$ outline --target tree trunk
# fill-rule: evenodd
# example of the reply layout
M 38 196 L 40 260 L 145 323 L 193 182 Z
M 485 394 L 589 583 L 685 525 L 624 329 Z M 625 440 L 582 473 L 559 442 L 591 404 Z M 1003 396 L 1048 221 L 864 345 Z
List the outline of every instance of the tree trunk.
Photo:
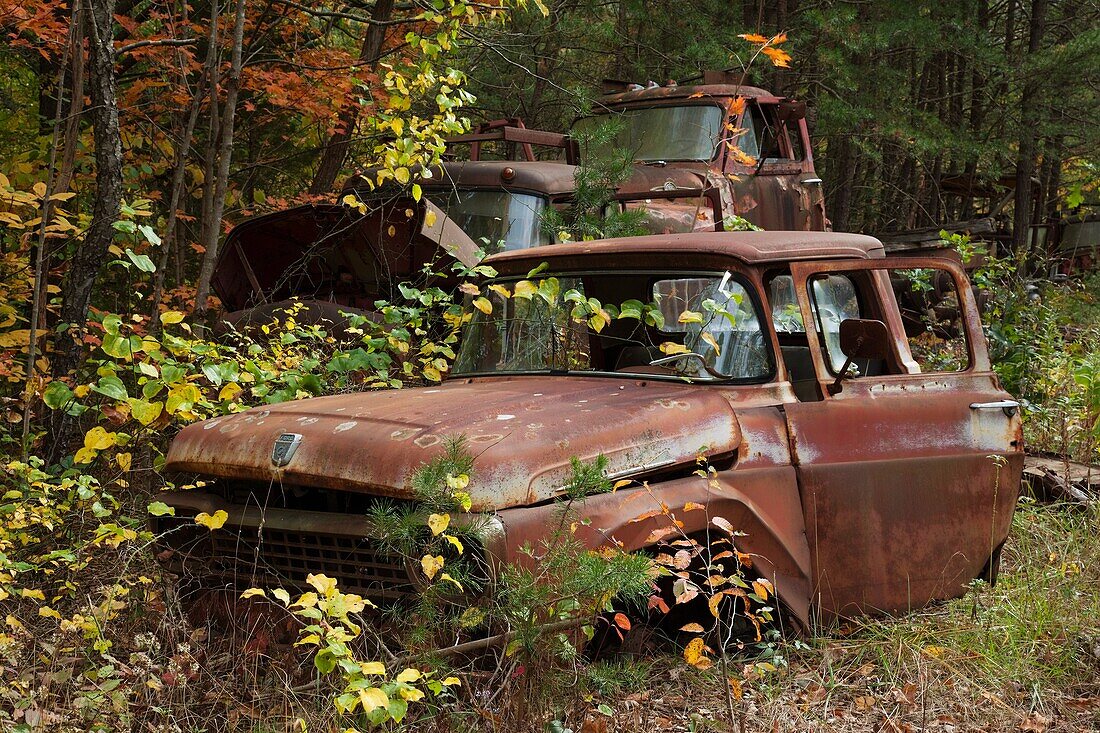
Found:
M 1016 163 L 1013 232 L 1013 245 L 1017 252 L 1022 251 L 1027 245 L 1032 216 L 1032 178 L 1035 168 L 1036 144 L 1036 131 L 1039 121 L 1037 98 L 1042 82 L 1024 68 L 1025 78 L 1020 103 L 1022 122 Z M 1047 0 L 1033 0 L 1029 25 L 1029 40 L 1026 61 L 1034 57 L 1040 49 L 1045 26 Z
M 233 35 L 230 68 L 226 83 L 226 100 L 221 119 L 217 172 L 213 182 L 207 181 L 207 186 L 214 185 L 212 206 L 204 243 L 205 250 L 197 286 L 194 314 L 200 319 L 206 315 L 211 280 L 218 253 L 227 186 L 232 155 L 236 106 L 239 90 L 243 51 L 243 37 L 246 0 L 237 0 L 236 13 Z
M 54 376 L 62 376 L 74 371 L 81 361 L 83 334 L 94 284 L 114 238 L 113 224 L 118 218 L 122 194 L 122 152 L 117 101 L 117 83 L 114 66 L 113 29 L 114 0 L 93 0 L 86 19 L 89 37 L 93 131 L 95 146 L 96 184 L 91 224 L 69 263 L 69 268 L 62 285 L 60 321 L 68 327 L 59 334 L 53 366 Z
M 336 126 L 325 147 L 315 176 L 309 188 L 309 193 L 317 195 L 328 193 L 332 188 L 344 164 L 361 109 L 354 89 L 345 101 L 341 109 Z M 390 20 L 395 0 L 377 0 L 371 15 L 373 22 L 367 29 L 358 59 L 359 65 L 368 65 L 372 70 L 380 57 L 385 37 L 385 23 Z
M 182 195 L 191 141 L 198 119 L 204 88 L 205 78 L 204 76 L 195 92 L 187 118 L 175 146 L 175 155 L 168 206 L 168 215 L 155 277 L 151 309 L 153 331 L 159 330 L 160 321 L 157 314 L 164 287 L 168 259 L 176 243 L 176 225 L 180 200 Z
M 72 68 L 71 88 L 72 92 L 66 121 L 62 154 L 55 186 L 55 190 L 61 192 L 68 191 L 75 163 L 76 150 L 80 135 L 80 120 L 84 99 L 84 72 L 85 66 L 84 41 L 85 9 L 79 5 L 73 11 L 73 27 L 70 52 Z

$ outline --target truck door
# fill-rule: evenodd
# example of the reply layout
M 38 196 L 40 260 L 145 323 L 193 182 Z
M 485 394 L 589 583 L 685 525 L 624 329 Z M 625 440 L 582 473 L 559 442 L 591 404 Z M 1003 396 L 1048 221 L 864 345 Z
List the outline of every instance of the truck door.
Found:
M 994 566 L 1011 521 L 1023 459 L 1020 419 L 1015 401 L 1001 389 L 991 368 L 973 296 L 962 270 L 949 261 L 927 258 L 901 260 L 794 263 L 790 270 L 805 331 L 805 341 L 817 388 L 799 390 L 799 401 L 785 407 L 793 455 L 796 464 L 815 582 L 814 603 L 823 621 L 857 612 L 902 611 L 961 594 L 968 582 Z M 836 383 L 846 356 L 840 351 L 839 323 L 847 318 L 875 319 L 885 323 L 891 335 L 889 358 L 855 363 L 856 374 Z M 934 282 L 950 291 L 927 313 L 901 313 L 890 281 L 922 289 Z

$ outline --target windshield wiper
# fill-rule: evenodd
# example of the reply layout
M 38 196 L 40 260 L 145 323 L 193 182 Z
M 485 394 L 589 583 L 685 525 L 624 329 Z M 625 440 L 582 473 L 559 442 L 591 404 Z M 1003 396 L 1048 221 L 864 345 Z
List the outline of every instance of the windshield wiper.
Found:
M 702 355 L 696 352 L 688 352 L 670 355 L 653 360 L 649 362 L 649 366 L 656 366 L 665 367 L 685 358 L 693 358 L 697 360 L 705 371 L 712 379 L 719 380 L 726 380 L 730 378 L 716 371 L 706 362 L 706 358 Z

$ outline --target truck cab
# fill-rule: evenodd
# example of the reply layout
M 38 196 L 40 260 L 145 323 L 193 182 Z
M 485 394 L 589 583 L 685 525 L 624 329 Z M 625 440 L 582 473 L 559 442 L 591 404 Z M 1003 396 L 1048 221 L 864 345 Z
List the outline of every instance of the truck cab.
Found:
M 975 577 L 993 578 L 1015 505 L 1023 458 L 1019 409 L 992 372 L 972 290 L 958 264 L 935 256 L 886 260 L 880 241 L 867 236 L 809 232 L 697 232 L 556 245 L 498 253 L 487 260 L 499 273 L 472 314 L 450 375 L 440 386 L 347 394 L 277 404 L 190 425 L 172 443 L 165 468 L 202 478 L 204 487 L 163 496 L 176 515 L 154 518 L 165 561 L 175 571 L 230 590 L 259 579 L 284 585 L 302 584 L 307 573 L 325 573 L 346 589 L 386 604 L 401 604 L 425 582 L 418 564 L 390 552 L 366 516 L 377 501 L 417 512 L 410 474 L 444 450 L 449 436 L 463 435 L 475 454 L 468 521 L 478 529 L 466 550 L 484 561 L 486 592 L 491 592 L 493 568 L 538 561 L 526 550 L 550 532 L 573 461 L 605 457 L 608 478 L 630 485 L 586 498 L 576 538 L 589 547 L 658 553 L 667 517 L 651 505 L 702 508 L 679 516 L 679 532 L 704 538 L 715 516 L 735 527 L 737 550 L 753 558 L 754 571 L 771 582 L 790 620 L 805 627 L 863 613 L 902 612 L 962 594 Z M 946 277 L 963 318 L 953 333 L 907 335 L 893 283 Z M 193 523 L 196 514 L 226 511 L 227 523 L 212 531 Z M 713 469 L 709 479 L 696 475 L 701 462 Z

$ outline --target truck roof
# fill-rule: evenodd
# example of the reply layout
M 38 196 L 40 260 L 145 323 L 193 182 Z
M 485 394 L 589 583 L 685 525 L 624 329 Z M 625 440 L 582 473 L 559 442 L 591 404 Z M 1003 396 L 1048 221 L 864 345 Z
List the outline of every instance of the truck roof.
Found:
M 688 85 L 662 86 L 610 94 L 599 97 L 595 106 L 611 106 L 629 103 L 690 97 L 694 99 L 713 97 L 727 98 L 731 97 L 762 98 L 771 98 L 776 96 L 767 90 L 756 87 L 732 84 L 703 84 L 701 85 Z
M 498 253 L 486 259 L 484 263 L 508 270 L 518 269 L 547 260 L 560 261 L 568 267 L 582 266 L 589 262 L 595 264 L 605 256 L 614 257 L 614 266 L 624 267 L 653 264 L 652 260 L 678 262 L 685 256 L 697 258 L 734 257 L 748 264 L 759 264 L 814 259 L 837 259 L 841 258 L 880 259 L 885 257 L 883 245 L 877 238 L 864 235 L 828 232 L 784 231 L 752 231 L 748 232 L 706 232 L 628 237 L 551 245 L 530 249 Z
M 575 189 L 575 178 L 577 167 L 563 162 L 549 161 L 482 160 L 478 161 L 449 161 L 432 168 L 433 178 L 418 181 L 423 188 L 492 188 L 543 193 L 553 196 L 572 193 Z M 370 168 L 348 180 L 344 185 L 344 191 L 367 189 L 364 179 L 373 178 L 378 169 Z M 513 177 L 505 182 L 501 173 L 507 168 L 513 170 Z

